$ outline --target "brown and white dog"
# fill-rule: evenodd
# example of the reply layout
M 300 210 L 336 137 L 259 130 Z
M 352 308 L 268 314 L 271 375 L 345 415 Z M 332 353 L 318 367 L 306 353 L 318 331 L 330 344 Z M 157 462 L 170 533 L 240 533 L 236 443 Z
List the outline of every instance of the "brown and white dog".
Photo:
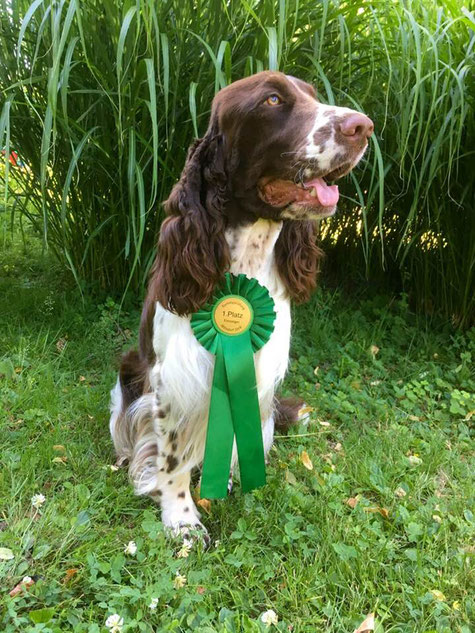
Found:
M 161 505 L 163 524 L 177 532 L 187 526 L 202 527 L 189 488 L 191 470 L 202 463 L 214 359 L 196 340 L 190 326 L 190 315 L 208 302 L 226 271 L 253 277 L 266 286 L 274 300 L 276 312 L 275 329 L 268 343 L 254 355 L 265 452 L 271 448 L 276 418 L 285 416 L 285 406 L 275 398 L 276 388 L 284 377 L 288 362 L 291 324 L 290 301 L 305 302 L 315 287 L 320 252 L 315 243 L 317 221 L 334 215 L 339 196 L 338 187 L 327 183 L 347 174 L 361 159 L 374 127 L 369 117 L 350 109 L 320 104 L 312 86 L 296 78 L 277 72 L 265 72 L 237 81 L 220 91 L 214 98 L 207 134 L 192 144 L 180 179 L 164 206 L 168 216 L 162 224 L 157 253 L 142 314 L 138 351 L 131 351 L 123 358 L 118 381 L 112 392 L 110 429 L 119 461 L 129 461 L 129 473 L 137 495 L 148 495 Z

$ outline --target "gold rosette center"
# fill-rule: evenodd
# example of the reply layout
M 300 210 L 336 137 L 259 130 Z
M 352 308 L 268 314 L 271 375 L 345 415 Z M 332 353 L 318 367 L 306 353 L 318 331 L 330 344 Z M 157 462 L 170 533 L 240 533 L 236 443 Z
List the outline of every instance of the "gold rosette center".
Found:
M 253 319 L 253 310 L 249 302 L 241 296 L 233 295 L 227 295 L 217 302 L 214 307 L 212 316 L 213 322 L 217 330 L 221 333 L 230 336 L 234 336 L 242 334 L 251 327 Z

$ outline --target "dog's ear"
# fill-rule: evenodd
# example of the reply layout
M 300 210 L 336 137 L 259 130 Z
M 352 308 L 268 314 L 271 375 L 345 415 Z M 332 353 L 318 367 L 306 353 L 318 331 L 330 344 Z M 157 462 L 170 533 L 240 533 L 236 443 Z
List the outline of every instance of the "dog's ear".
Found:
M 319 271 L 319 263 L 323 254 L 316 244 L 317 233 L 314 221 L 305 221 L 285 220 L 275 248 L 275 256 L 279 274 L 285 285 L 290 296 L 295 302 L 300 303 L 307 302 L 316 286 L 317 275 Z
M 185 165 L 179 181 L 174 187 L 164 207 L 168 217 L 162 223 L 158 245 L 158 253 L 153 272 L 157 300 L 166 308 L 180 315 L 189 314 L 197 310 L 210 300 L 216 285 L 221 281 L 229 264 L 229 249 L 224 235 L 225 223 L 223 212 L 226 197 L 226 162 L 224 140 L 217 127 L 215 115 L 205 136 L 190 147 Z

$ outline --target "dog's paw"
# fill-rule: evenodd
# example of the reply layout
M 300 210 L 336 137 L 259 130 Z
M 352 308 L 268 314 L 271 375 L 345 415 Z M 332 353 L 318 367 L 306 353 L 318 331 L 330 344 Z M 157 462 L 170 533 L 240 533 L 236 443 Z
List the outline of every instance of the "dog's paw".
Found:
M 166 526 L 166 528 L 172 538 L 181 541 L 182 545 L 178 555 L 183 557 L 187 556 L 191 548 L 198 542 L 202 543 L 204 549 L 208 548 L 211 541 L 207 530 L 203 524 L 199 521 L 196 523 L 192 524 L 180 522 L 174 525 Z

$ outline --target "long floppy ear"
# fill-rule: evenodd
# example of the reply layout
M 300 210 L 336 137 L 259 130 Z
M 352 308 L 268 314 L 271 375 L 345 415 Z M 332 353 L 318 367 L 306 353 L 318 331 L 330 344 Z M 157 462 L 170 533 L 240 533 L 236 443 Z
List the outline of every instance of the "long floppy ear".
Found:
M 316 286 L 317 276 L 319 270 L 319 262 L 323 254 L 315 243 L 317 234 L 315 222 L 307 221 L 285 220 L 275 248 L 276 261 L 279 274 L 285 285 L 290 296 L 295 302 L 300 303 L 307 302 Z
M 224 235 L 225 223 L 223 212 L 226 192 L 226 173 L 224 140 L 217 130 L 217 124 L 212 122 L 205 136 L 190 147 L 185 165 L 180 180 L 174 187 L 164 206 L 168 216 L 162 223 L 158 246 L 158 252 L 153 274 L 157 300 L 166 308 L 180 315 L 189 314 L 199 309 L 210 299 L 217 283 L 221 281 L 229 264 L 229 249 Z

